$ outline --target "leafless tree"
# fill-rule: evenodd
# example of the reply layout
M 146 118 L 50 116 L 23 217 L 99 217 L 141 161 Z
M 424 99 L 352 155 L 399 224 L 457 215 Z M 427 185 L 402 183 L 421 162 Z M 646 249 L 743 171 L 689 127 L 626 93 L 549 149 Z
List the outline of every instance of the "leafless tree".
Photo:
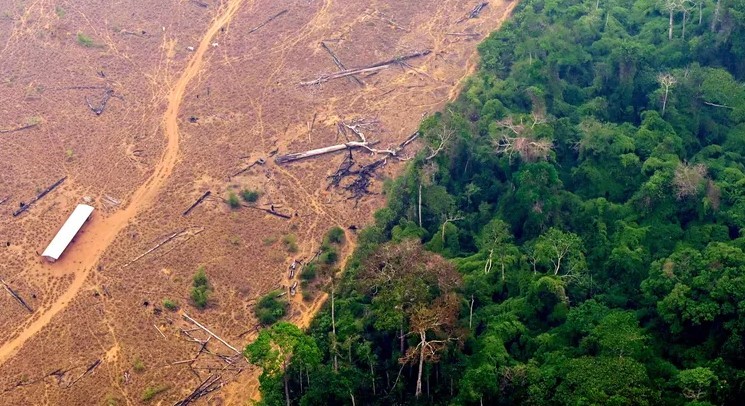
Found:
M 677 79 L 672 74 L 668 73 L 660 73 L 657 78 L 658 81 L 664 90 L 662 111 L 661 114 L 664 117 L 670 89 L 677 83 Z
M 688 197 L 697 195 L 701 191 L 704 186 L 706 179 L 707 170 L 706 166 L 702 164 L 692 165 L 685 163 L 680 163 L 675 171 L 673 182 L 676 192 L 676 199 L 681 200 Z
M 537 125 L 546 124 L 547 120 L 544 116 L 533 113 L 530 117 L 530 122 L 526 123 L 522 117 L 519 122 L 515 122 L 512 118 L 505 119 L 497 122 L 498 126 L 506 130 L 507 134 L 502 137 L 497 143 L 497 153 L 506 154 L 511 160 L 516 153 L 524 161 L 531 162 L 548 159 L 554 146 L 550 140 L 543 139 L 539 139 L 533 136 L 533 131 Z

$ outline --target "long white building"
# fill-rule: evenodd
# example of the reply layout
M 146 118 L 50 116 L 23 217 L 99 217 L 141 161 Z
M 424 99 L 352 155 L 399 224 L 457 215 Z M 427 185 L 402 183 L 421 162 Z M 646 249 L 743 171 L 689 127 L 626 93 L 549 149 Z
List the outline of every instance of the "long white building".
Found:
M 62 254 L 90 216 L 94 209 L 91 205 L 79 204 L 72 213 L 60 229 L 42 254 L 42 257 L 51 262 L 57 261 Z

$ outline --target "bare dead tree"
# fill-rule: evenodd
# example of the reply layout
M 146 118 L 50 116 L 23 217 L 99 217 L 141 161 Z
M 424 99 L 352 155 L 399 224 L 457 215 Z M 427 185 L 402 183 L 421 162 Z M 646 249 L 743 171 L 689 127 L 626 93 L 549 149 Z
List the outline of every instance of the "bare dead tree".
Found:
M 707 177 L 707 167 L 702 164 L 690 165 L 684 162 L 679 164 L 676 169 L 674 174 L 673 183 L 676 193 L 676 197 L 679 201 L 688 197 L 697 195 L 704 187 Z
M 451 293 L 436 299 L 434 304 L 428 304 L 417 308 L 410 319 L 411 331 L 406 335 L 415 335 L 418 339 L 417 345 L 409 348 L 399 362 L 403 365 L 417 363 L 418 367 L 415 397 L 420 397 L 422 393 L 422 375 L 425 362 L 438 362 L 441 353 L 450 342 L 459 340 L 455 327 L 459 306 L 458 299 L 455 294 Z
M 657 78 L 658 81 L 664 90 L 662 111 L 660 115 L 664 117 L 670 89 L 677 83 L 676 77 L 669 73 L 660 73 Z

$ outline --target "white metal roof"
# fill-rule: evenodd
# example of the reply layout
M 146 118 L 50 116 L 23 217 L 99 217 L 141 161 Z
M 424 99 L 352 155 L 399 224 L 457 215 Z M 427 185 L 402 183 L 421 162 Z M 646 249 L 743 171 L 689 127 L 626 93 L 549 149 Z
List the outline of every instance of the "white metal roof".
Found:
M 52 260 L 57 260 L 64 251 L 94 210 L 95 209 L 91 206 L 83 204 L 79 204 L 72 213 L 60 229 L 49 245 L 42 254 L 42 256 Z

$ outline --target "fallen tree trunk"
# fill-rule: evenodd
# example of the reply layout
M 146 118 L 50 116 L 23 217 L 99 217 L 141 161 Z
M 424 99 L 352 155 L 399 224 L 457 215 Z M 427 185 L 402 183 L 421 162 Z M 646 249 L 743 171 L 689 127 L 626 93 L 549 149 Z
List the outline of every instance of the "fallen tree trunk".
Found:
M 299 83 L 304 86 L 321 84 L 328 81 L 353 75 L 376 72 L 380 70 L 385 69 L 395 64 L 398 64 L 417 57 L 425 56 L 431 53 L 431 50 L 424 50 L 397 57 L 393 59 L 358 68 L 348 69 L 333 73 L 320 75 L 320 77 L 314 80 Z
M 340 71 L 345 71 L 347 69 L 334 52 L 322 41 L 321 46 L 328 52 L 332 59 L 335 64 L 336 64 Z M 350 75 L 350 80 L 355 82 L 361 86 L 364 86 L 364 83 L 354 75 Z
M 248 31 L 248 35 L 258 30 L 275 19 L 283 15 L 288 12 L 287 8 L 274 15 L 268 19 L 252 29 Z
M 274 161 L 278 164 L 282 164 L 304 159 L 307 158 L 330 153 L 347 149 L 364 148 L 368 148 L 374 144 L 367 142 L 351 141 L 346 143 L 320 148 L 299 153 L 295 153 L 277 156 Z
M 184 313 L 183 316 L 185 319 L 191 322 L 195 325 L 200 328 L 208 334 L 216 339 L 222 343 L 227 347 L 232 350 L 237 354 L 242 355 L 242 353 L 234 347 L 220 337 L 215 334 L 204 326 L 191 317 Z
M 201 203 L 208 197 L 211 195 L 211 191 L 207 191 L 195 202 L 185 211 L 182 214 L 182 216 L 186 216 L 197 206 Z
M 31 205 L 38 201 L 56 188 L 66 180 L 66 176 L 57 181 L 53 184 L 44 190 L 40 193 L 28 203 L 21 203 L 21 207 L 13 213 L 13 216 L 16 217 L 29 209 Z
M 125 268 L 162 246 L 187 231 L 185 229 L 174 233 L 161 242 L 156 245 L 142 254 L 132 260 L 121 268 Z
M 291 219 L 291 216 L 289 215 L 278 212 L 276 211 L 277 210 L 260 208 L 245 204 L 241 206 L 256 210 L 263 211 L 272 215 L 285 219 Z
M 39 124 L 37 123 L 32 123 L 24 125 L 15 128 L 7 129 L 0 129 L 0 134 L 21 131 L 23 130 L 32 128 L 37 126 Z
M 4 280 L 0 278 L 0 284 L 2 284 L 7 292 L 22 306 L 30 313 L 34 313 L 31 307 L 11 288 L 10 287 Z

